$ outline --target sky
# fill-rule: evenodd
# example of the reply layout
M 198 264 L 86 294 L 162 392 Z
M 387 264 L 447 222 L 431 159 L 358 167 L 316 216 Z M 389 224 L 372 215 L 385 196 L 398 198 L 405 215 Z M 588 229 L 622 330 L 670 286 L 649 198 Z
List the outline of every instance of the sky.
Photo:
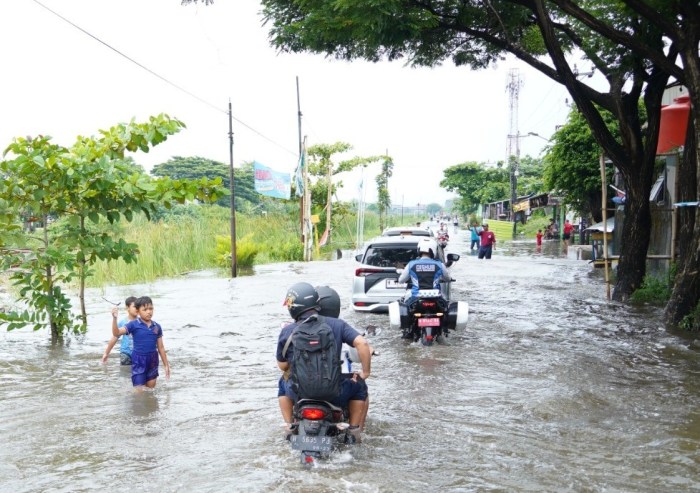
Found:
M 455 196 L 439 186 L 445 168 L 469 161 L 492 163 L 504 160 L 511 119 L 507 87 L 509 70 L 517 69 L 521 80 L 517 128 L 521 135 L 539 134 L 520 138 L 521 156 L 539 156 L 557 126 L 565 123 L 570 99 L 565 89 L 523 63 L 509 59 L 479 72 L 466 67 L 455 67 L 448 61 L 436 68 L 410 68 L 403 62 L 344 62 L 313 54 L 283 54 L 271 47 L 258 0 L 218 0 L 212 5 L 181 5 L 179 0 L 17 0 L 0 2 L 0 45 L 3 49 L 0 89 L 0 146 L 4 149 L 14 137 L 41 134 L 52 136 L 55 143 L 70 147 L 78 135 L 98 135 L 100 130 L 129 120 L 146 121 L 149 116 L 164 113 L 183 121 L 188 127 L 147 154 L 137 153 L 131 156 L 148 170 L 174 156 L 197 156 L 229 163 L 228 102 L 232 104 L 234 143 L 234 167 L 255 160 L 280 172 L 293 172 L 298 159 L 297 77 L 302 116 L 302 131 L 309 145 L 345 142 L 354 147 L 349 153 L 335 156 L 336 162 L 356 156 L 390 154 L 395 164 L 388 188 L 394 205 L 441 204 Z M 337 196 L 344 201 L 358 197 L 361 178 L 368 182 L 365 199 L 374 202 L 379 162 L 363 171 L 336 175 L 343 185 Z

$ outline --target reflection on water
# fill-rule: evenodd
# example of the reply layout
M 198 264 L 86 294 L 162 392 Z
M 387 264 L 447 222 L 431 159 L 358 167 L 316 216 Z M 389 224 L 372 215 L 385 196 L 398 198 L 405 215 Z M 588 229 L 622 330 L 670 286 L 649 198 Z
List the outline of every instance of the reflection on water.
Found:
M 157 390 L 142 390 L 132 392 L 128 399 L 131 404 L 130 409 L 130 413 L 132 416 L 144 418 L 149 417 L 158 411 L 159 407 L 159 402 L 156 394 Z
M 191 273 L 184 278 L 88 292 L 89 332 L 62 347 L 50 348 L 47 332 L 16 331 L 0 333 L 0 491 L 22 492 L 115 490 L 130 482 L 145 491 L 192 492 L 237 491 L 636 491 L 697 491 L 700 456 L 700 388 L 698 350 L 691 340 L 665 332 L 658 309 L 606 303 L 602 273 L 577 258 L 574 244 L 565 251 L 560 242 L 544 242 L 539 250 L 533 241 L 500 242 L 490 261 L 469 256 L 467 231 L 452 236 L 448 251 L 463 254 L 452 269 L 454 297 L 470 302 L 470 320 L 466 332 L 451 334 L 449 346 L 424 347 L 406 342 L 388 327 L 387 315 L 357 314 L 349 308 L 354 263 L 352 251 L 333 262 L 288 263 L 260 266 L 254 275 L 225 280 L 210 272 Z M 342 317 L 360 329 L 373 325 L 381 329 L 370 340 L 379 352 L 369 381 L 371 404 L 364 444 L 343 449 L 313 470 L 304 470 L 284 439 L 276 398 L 278 375 L 273 353 L 281 322 L 289 318 L 281 304 L 288 285 L 301 280 L 337 288 L 343 301 Z M 155 390 L 135 393 L 131 385 L 129 369 L 119 365 L 116 349 L 106 366 L 98 362 L 110 335 L 110 305 L 101 299 L 122 299 L 131 294 L 149 294 L 155 301 L 154 319 L 164 327 L 164 342 L 173 369 L 170 381 L 161 376 Z

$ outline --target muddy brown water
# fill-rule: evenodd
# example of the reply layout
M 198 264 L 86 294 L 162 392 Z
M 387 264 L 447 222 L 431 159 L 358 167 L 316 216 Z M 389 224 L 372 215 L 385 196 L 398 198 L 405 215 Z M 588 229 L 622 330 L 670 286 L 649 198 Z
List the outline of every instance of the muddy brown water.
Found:
M 453 235 L 448 251 L 463 254 L 453 269 L 453 296 L 470 304 L 468 329 L 450 336 L 450 346 L 423 347 L 408 343 L 388 328 L 387 316 L 355 313 L 349 306 L 354 262 L 350 251 L 337 261 L 258 266 L 255 275 L 229 280 L 208 271 L 142 285 L 113 287 L 88 292 L 89 332 L 52 349 L 47 331 L 0 332 L 0 492 L 37 492 L 123 491 L 128 488 L 157 492 L 281 491 L 376 492 L 448 491 L 453 492 L 679 492 L 700 490 L 700 356 L 694 340 L 664 331 L 658 309 L 606 302 L 602 273 L 576 258 L 574 246 L 564 253 L 560 244 L 547 241 L 539 252 L 531 241 L 509 242 L 488 262 L 469 255 L 465 231 Z M 360 329 L 372 324 L 384 329 L 370 341 L 380 350 L 369 381 L 371 406 L 363 445 L 340 449 L 315 468 L 304 468 L 284 440 L 276 398 L 278 375 L 273 353 L 280 325 L 287 317 L 282 303 L 287 286 L 300 280 L 329 285 L 340 292 L 344 307 L 341 316 Z M 172 379 L 160 378 L 155 392 L 133 393 L 128 370 L 119 367 L 117 347 L 106 366 L 99 360 L 110 333 L 110 306 L 101 298 L 120 300 L 131 294 L 147 294 L 154 298 L 156 319 L 164 327 L 164 341 L 172 367 Z

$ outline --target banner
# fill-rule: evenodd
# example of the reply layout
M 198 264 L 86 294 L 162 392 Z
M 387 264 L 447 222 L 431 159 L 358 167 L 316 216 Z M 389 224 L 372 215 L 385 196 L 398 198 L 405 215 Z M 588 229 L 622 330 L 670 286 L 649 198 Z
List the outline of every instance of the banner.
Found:
M 283 173 L 275 171 L 266 166 L 254 160 L 254 183 L 256 192 L 262 195 L 289 200 L 291 192 L 291 179 L 289 173 Z
M 304 191 L 303 180 L 303 174 L 305 165 L 304 152 L 302 152 L 297 166 L 295 170 L 294 176 L 295 184 L 295 192 L 296 196 L 301 197 Z

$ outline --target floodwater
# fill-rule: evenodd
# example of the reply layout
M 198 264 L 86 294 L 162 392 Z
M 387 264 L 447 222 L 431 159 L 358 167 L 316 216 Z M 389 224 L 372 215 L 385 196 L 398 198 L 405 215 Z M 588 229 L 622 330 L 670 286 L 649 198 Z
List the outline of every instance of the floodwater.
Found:
M 349 251 L 338 261 L 265 265 L 256 269 L 256 275 L 229 280 L 205 272 L 139 286 L 116 287 L 88 292 L 89 332 L 59 348 L 51 348 L 47 331 L 20 330 L 0 333 L 0 492 L 144 491 L 149 492 L 414 492 L 680 492 L 700 490 L 700 349 L 693 340 L 664 331 L 658 308 L 630 307 L 606 301 L 603 274 L 577 258 L 573 245 L 565 255 L 558 243 L 546 242 L 539 253 L 529 241 L 516 241 L 499 248 L 489 262 L 469 255 L 465 231 L 453 235 L 448 251 L 463 254 L 453 269 L 453 297 L 469 302 L 470 318 L 466 331 L 451 334 L 449 346 L 424 347 L 408 343 L 388 327 L 387 315 L 355 314 L 349 306 L 354 261 Z M 288 285 L 301 280 L 333 287 L 342 295 L 344 318 L 360 329 L 372 324 L 384 329 L 370 341 L 382 353 L 374 359 L 370 381 L 371 406 L 363 444 L 338 450 L 329 460 L 305 469 L 285 441 L 276 399 L 278 375 L 274 354 L 280 324 L 287 318 L 282 302 Z M 133 393 L 128 370 L 120 368 L 117 347 L 106 366 L 99 360 L 110 333 L 110 305 L 102 299 L 121 300 L 131 294 L 152 296 L 173 371 L 170 381 L 160 377 L 155 392 Z

